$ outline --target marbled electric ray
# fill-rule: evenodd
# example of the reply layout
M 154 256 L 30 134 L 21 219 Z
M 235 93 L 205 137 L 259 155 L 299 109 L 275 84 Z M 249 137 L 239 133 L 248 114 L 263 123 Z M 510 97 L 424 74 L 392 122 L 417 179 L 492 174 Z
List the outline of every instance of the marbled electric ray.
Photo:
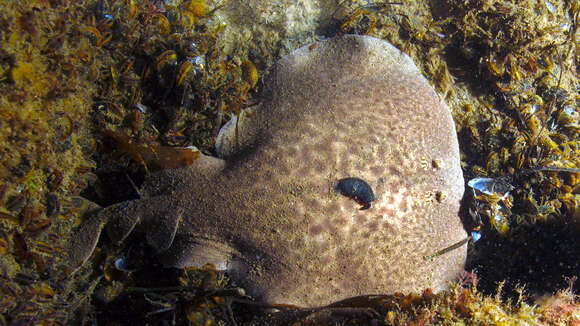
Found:
M 346 35 L 318 42 L 316 46 L 305 46 L 284 57 L 272 68 L 266 81 L 260 107 L 242 113 L 223 127 L 216 146 L 221 158 L 202 155 L 188 168 L 167 169 L 150 175 L 142 187 L 143 198 L 110 206 L 85 219 L 71 245 L 71 258 L 77 265 L 86 260 L 94 248 L 102 227 L 107 223 L 108 235 L 115 241 L 122 241 L 136 226 L 145 230 L 149 244 L 155 248 L 162 262 L 170 266 L 180 267 L 210 263 L 225 270 L 253 296 L 262 301 L 312 307 L 359 295 L 443 289 L 464 265 L 466 246 L 427 261 L 422 258 L 466 237 L 458 213 L 464 188 L 455 129 L 449 110 L 409 58 L 387 42 L 373 37 Z M 347 188 L 364 182 L 371 189 Z M 344 188 L 336 182 L 355 177 Z

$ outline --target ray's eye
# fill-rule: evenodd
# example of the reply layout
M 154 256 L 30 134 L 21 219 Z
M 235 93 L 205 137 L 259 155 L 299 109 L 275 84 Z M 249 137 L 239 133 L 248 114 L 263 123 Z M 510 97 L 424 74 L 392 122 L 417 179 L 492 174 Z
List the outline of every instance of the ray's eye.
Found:
M 371 202 L 375 200 L 374 194 L 369 184 L 365 181 L 359 178 L 353 177 L 350 177 L 341 179 L 335 183 L 334 188 L 337 192 L 354 200 L 361 205 L 360 210 L 365 210 L 371 208 Z

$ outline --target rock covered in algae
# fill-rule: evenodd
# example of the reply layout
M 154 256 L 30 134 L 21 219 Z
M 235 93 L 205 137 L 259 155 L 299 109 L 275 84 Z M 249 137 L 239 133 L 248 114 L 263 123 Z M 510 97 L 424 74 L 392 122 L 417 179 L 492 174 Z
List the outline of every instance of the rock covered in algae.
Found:
M 466 254 L 465 246 L 427 261 L 423 258 L 466 237 L 458 213 L 464 188 L 455 129 L 449 110 L 428 84 L 410 58 L 385 41 L 370 37 L 346 35 L 300 48 L 279 61 L 270 72 L 260 107 L 246 111 L 223 127 L 217 141 L 217 151 L 223 159 L 203 155 L 188 168 L 169 169 L 150 175 L 143 187 L 143 198 L 107 207 L 83 223 L 80 231 L 87 234 L 72 242 L 72 258 L 77 264 L 87 259 L 95 244 L 102 225 L 108 222 L 109 237 L 120 242 L 139 224 L 146 231 L 148 242 L 157 249 L 160 260 L 170 266 L 180 267 L 212 263 L 228 272 L 251 295 L 266 302 L 318 306 L 359 295 L 415 291 L 428 287 L 436 291 L 444 288 L 463 266 Z M 362 209 L 355 196 L 347 196 L 335 189 L 336 182 L 345 178 L 357 178 L 369 185 L 374 195 L 367 209 Z

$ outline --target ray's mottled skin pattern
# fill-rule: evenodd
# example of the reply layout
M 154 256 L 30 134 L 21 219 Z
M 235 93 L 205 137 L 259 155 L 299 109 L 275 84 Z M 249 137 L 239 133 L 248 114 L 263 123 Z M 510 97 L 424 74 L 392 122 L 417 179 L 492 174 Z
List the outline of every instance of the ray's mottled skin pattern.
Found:
M 190 168 L 166 170 L 150 177 L 143 187 L 147 198 L 106 208 L 100 214 L 103 220 L 110 220 L 109 229 L 113 239 L 121 240 L 138 220 L 147 229 L 149 242 L 159 249 L 161 260 L 172 266 L 203 265 L 208 261 L 226 269 L 252 295 L 267 302 L 319 306 L 357 295 L 442 289 L 464 265 L 466 246 L 429 261 L 422 258 L 467 236 L 457 215 L 464 188 L 455 129 L 450 113 L 408 57 L 384 41 L 365 36 L 342 36 L 298 49 L 277 63 L 267 79 L 262 106 L 240 122 L 238 145 L 233 145 L 225 130 L 217 150 L 225 157 L 225 161 L 204 156 Z M 369 209 L 361 210 L 358 203 L 336 192 L 333 187 L 339 179 L 352 176 L 365 180 L 373 188 L 375 199 Z

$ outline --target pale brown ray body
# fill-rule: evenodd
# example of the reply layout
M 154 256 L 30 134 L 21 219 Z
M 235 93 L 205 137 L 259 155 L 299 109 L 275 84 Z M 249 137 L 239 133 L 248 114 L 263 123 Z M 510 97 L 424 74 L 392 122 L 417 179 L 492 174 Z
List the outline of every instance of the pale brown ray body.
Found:
M 123 240 L 137 223 L 145 228 L 149 242 L 167 265 L 179 267 L 212 263 L 227 270 L 252 295 L 267 302 L 317 306 L 358 295 L 442 289 L 464 265 L 466 246 L 427 261 L 422 258 L 466 237 L 458 213 L 464 186 L 454 125 L 448 108 L 438 97 L 409 58 L 385 41 L 363 36 L 342 36 L 299 49 L 279 61 L 270 73 L 260 108 L 242 113 L 240 119 L 226 125 L 218 138 L 217 150 L 225 160 L 202 155 L 190 168 L 164 170 L 150 176 L 143 186 L 143 199 L 119 204 L 106 208 L 83 224 L 80 231 L 89 237 L 73 241 L 72 260 L 80 264 L 94 248 L 101 226 L 108 221 L 110 237 L 117 241 Z M 357 202 L 336 192 L 332 184 L 344 177 L 357 177 L 369 183 L 376 197 L 369 209 L 361 210 Z

